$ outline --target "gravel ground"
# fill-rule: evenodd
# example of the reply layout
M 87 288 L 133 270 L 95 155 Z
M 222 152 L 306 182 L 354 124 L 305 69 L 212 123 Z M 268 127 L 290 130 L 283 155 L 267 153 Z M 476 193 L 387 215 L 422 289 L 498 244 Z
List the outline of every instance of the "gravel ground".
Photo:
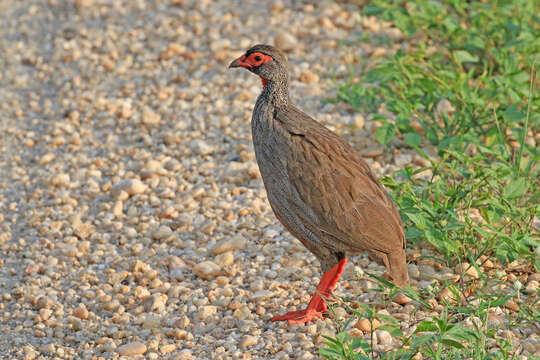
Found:
M 294 2 L 225 1 L 57 0 L 23 2 L 0 0 L 0 332 L 0 354 L 6 359 L 113 359 L 130 357 L 152 359 L 313 359 L 325 336 L 335 334 L 335 320 L 325 319 L 303 326 L 269 322 L 271 316 L 305 305 L 319 279 L 319 267 L 313 256 L 279 226 L 270 209 L 254 158 L 249 124 L 252 108 L 262 85 L 254 76 L 227 69 L 227 64 L 254 43 L 274 43 L 288 51 L 291 65 L 293 98 L 300 107 L 356 144 L 379 175 L 407 164 L 422 162 L 395 143 L 390 151 L 376 145 L 371 134 L 375 125 L 341 105 L 325 104 L 334 78 L 348 75 L 348 66 L 357 56 L 381 55 L 393 48 L 343 47 L 338 42 L 354 38 L 354 31 L 382 31 L 385 25 L 369 19 L 357 19 L 358 9 L 352 4 L 323 2 L 315 6 Z M 336 292 L 377 304 L 376 293 L 365 291 L 376 286 L 362 275 L 362 270 L 383 274 L 383 268 L 361 255 L 350 264 Z M 427 286 L 441 276 L 452 278 L 454 271 L 428 261 L 413 261 L 409 267 L 413 284 Z M 415 310 L 414 302 L 403 298 L 380 310 L 401 319 L 405 333 L 430 314 Z M 519 343 L 521 357 L 540 351 L 538 329 L 503 330 L 510 341 Z M 379 351 L 400 346 L 387 332 L 378 330 L 375 339 Z M 533 274 L 518 279 L 533 293 L 540 276 Z M 352 336 L 363 336 L 367 325 L 360 320 L 351 330 Z M 430 251 L 410 249 L 411 261 Z M 347 311 L 338 307 L 335 316 L 344 317 Z

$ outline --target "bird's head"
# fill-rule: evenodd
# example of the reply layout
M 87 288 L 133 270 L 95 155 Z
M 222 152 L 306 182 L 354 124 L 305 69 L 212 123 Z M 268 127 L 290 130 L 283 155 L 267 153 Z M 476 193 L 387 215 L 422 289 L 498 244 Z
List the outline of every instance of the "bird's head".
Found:
M 229 66 L 229 68 L 243 67 L 256 74 L 261 78 L 264 88 L 268 82 L 288 82 L 288 77 L 287 60 L 284 54 L 277 48 L 269 45 L 263 45 L 256 45 L 246 51 L 246 53 L 232 62 Z

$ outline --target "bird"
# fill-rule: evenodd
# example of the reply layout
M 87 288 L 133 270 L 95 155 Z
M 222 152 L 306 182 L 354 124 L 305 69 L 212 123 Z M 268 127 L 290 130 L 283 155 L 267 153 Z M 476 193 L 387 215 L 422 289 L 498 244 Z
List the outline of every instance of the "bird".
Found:
M 307 307 L 303 309 L 272 317 L 270 321 L 287 321 L 291 324 L 307 322 L 322 318 L 327 311 L 327 303 L 348 261 L 348 256 L 366 252 L 387 268 L 385 277 L 400 287 L 408 282 L 405 246 L 406 240 L 398 209 L 370 168 L 355 149 L 338 135 L 296 107 L 292 102 L 289 91 L 289 72 L 287 58 L 281 50 L 271 45 L 257 44 L 229 64 L 229 68 L 244 68 L 259 76 L 262 82 L 262 91 L 256 100 L 251 119 L 252 140 L 256 159 L 267 194 L 268 200 L 277 220 L 319 260 L 322 271 L 322 277 Z

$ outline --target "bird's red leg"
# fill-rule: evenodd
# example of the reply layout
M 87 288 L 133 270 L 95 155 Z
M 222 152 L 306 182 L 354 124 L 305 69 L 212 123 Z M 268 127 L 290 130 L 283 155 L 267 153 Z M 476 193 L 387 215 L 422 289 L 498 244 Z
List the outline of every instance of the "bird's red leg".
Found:
M 308 322 L 315 318 L 322 318 L 322 314 L 328 310 L 326 304 L 322 298 L 321 295 L 328 299 L 336 285 L 344 269 L 347 262 L 347 258 L 342 258 L 340 262 L 327 272 L 323 274 L 319 284 L 306 309 L 304 310 L 293 311 L 281 316 L 274 316 L 270 321 L 282 321 L 287 320 L 291 324 Z

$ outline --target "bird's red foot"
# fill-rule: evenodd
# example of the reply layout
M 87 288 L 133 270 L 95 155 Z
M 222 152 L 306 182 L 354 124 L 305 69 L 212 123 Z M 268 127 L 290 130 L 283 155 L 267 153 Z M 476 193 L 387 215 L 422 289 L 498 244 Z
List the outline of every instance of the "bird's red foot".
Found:
M 308 322 L 314 319 L 322 319 L 322 313 L 317 311 L 313 309 L 303 309 L 305 310 L 291 311 L 284 315 L 278 316 L 274 316 L 271 320 L 272 322 L 277 321 L 288 321 L 289 324 L 293 324 L 302 323 Z
M 272 322 L 277 321 L 287 321 L 291 324 L 303 323 L 308 322 L 314 319 L 322 319 L 322 314 L 327 312 L 327 306 L 322 297 L 329 298 L 330 295 L 343 271 L 348 259 L 344 258 L 330 270 L 323 275 L 315 293 L 312 297 L 306 309 L 288 312 L 287 314 L 279 316 L 274 316 L 271 320 Z

